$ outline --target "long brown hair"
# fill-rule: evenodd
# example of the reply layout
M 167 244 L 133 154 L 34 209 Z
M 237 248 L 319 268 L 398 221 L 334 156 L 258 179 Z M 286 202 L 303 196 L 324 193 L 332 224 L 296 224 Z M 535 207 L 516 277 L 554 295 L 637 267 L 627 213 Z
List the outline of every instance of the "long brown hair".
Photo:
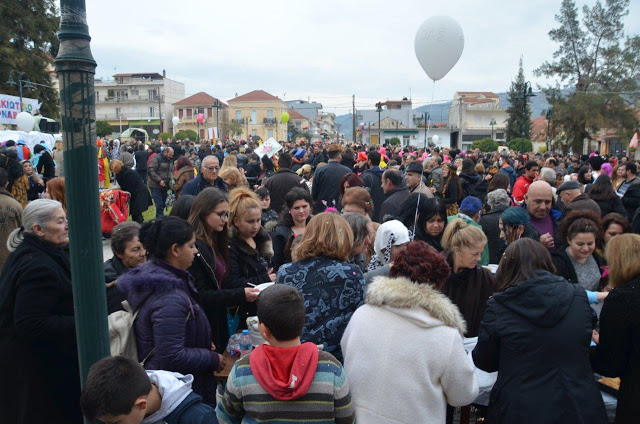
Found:
M 47 188 L 51 199 L 59 201 L 65 211 L 67 210 L 66 203 L 65 180 L 63 177 L 57 177 L 50 180 L 45 184 Z
M 214 258 L 216 252 L 222 255 L 225 261 L 229 263 L 228 236 L 228 220 L 221 232 L 212 231 L 207 228 L 205 221 L 207 216 L 214 211 L 218 204 L 229 201 L 226 194 L 216 188 L 211 187 L 207 187 L 196 196 L 189 215 L 188 222 L 194 230 L 196 238 L 206 243 L 214 251 Z
M 459 178 L 457 174 L 457 167 L 452 164 L 442 164 L 448 168 L 448 174 L 444 181 L 443 186 L 443 198 L 446 197 L 446 193 L 448 188 L 450 184 L 456 184 L 458 189 L 457 192 L 457 200 L 458 204 L 462 199 L 462 187 Z
M 510 180 L 508 175 L 499 171 L 498 173 L 493 176 L 488 186 L 487 190 L 487 194 L 498 189 L 504 189 L 508 191 L 510 184 Z
M 510 244 L 505 251 L 500 262 L 496 276 L 499 283 L 499 287 L 498 291 L 504 291 L 510 287 L 518 285 L 536 276 L 534 271 L 543 270 L 555 274 L 556 269 L 547 248 L 537 241 L 529 238 L 522 238 Z

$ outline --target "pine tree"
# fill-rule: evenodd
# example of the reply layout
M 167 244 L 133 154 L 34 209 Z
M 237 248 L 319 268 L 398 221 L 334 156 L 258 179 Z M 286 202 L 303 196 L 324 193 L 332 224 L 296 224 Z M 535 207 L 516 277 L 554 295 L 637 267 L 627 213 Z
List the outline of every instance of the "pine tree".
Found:
M 563 0 L 560 10 L 556 17 L 559 26 L 549 32 L 550 39 L 559 45 L 553 56 L 553 61 L 546 61 L 535 71 L 536 75 L 557 79 L 556 85 L 544 90 L 548 101 L 553 107 L 553 126 L 575 152 L 583 152 L 583 142 L 598 139 L 602 128 L 610 128 L 627 141 L 639 124 L 633 109 L 640 99 L 638 92 L 640 88 L 640 35 L 625 35 L 624 18 L 629 14 L 629 0 L 606 0 L 604 4 L 599 0 L 591 7 L 583 6 L 581 19 L 574 0 Z
M 530 101 L 527 99 L 526 110 L 526 118 L 523 114 L 523 98 L 517 98 L 521 97 L 526 84 L 523 67 L 523 60 L 521 56 L 519 64 L 519 70 L 515 81 L 512 81 L 508 94 L 510 105 L 507 109 L 508 119 L 506 129 L 506 139 L 507 143 L 516 138 L 522 138 L 523 122 L 524 124 L 525 138 L 530 138 L 531 119 L 530 121 L 531 110 Z
M 3 0 L 0 9 L 0 20 L 3 26 L 0 36 L 0 92 L 17 96 L 19 92 L 19 87 L 7 84 L 11 70 L 15 70 L 25 73 L 24 80 L 28 78 L 31 82 L 51 86 L 52 82 L 50 74 L 53 70 L 53 60 L 57 54 L 58 44 L 57 34 L 60 21 L 59 14 L 55 0 Z M 55 89 L 36 85 L 34 89 L 23 91 L 23 97 L 36 98 L 42 103 L 41 112 L 44 116 L 57 118 L 59 114 L 59 97 Z

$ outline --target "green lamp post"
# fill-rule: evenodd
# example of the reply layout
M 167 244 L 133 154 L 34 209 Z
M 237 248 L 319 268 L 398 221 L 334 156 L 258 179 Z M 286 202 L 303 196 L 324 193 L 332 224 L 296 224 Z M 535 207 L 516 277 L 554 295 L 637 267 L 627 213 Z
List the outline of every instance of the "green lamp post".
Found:
M 55 65 L 60 84 L 62 133 L 65 145 L 64 156 L 69 227 L 71 267 L 77 340 L 81 380 L 83 385 L 90 367 L 97 360 L 110 354 L 107 319 L 106 296 L 102 258 L 102 248 L 99 203 L 95 111 L 94 77 L 96 65 L 90 50 L 90 38 L 87 25 L 85 0 L 60 0 L 61 22 L 59 34 L 60 45 Z
M 28 77 L 26 79 L 22 79 L 26 76 L 26 73 L 20 72 L 16 70 L 11 70 L 8 81 L 7 80 L 6 84 L 17 86 L 19 87 L 20 109 L 21 113 L 24 110 L 23 105 L 23 89 L 35 89 L 35 86 L 31 82 Z M 14 74 L 17 77 L 14 80 Z
M 522 92 L 515 97 L 519 99 L 523 99 L 523 117 L 522 126 L 521 149 L 521 153 L 524 154 L 525 152 L 526 123 L 529 118 L 527 111 L 527 98 L 533 97 L 537 96 L 533 93 L 531 83 L 527 81 L 524 85 Z

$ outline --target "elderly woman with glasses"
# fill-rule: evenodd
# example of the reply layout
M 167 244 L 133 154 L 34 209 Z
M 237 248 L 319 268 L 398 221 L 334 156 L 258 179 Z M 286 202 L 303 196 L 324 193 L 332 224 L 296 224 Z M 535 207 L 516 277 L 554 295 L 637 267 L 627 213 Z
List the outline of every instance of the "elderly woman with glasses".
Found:
M 259 291 L 250 287 L 227 288 L 226 279 L 230 262 L 229 253 L 229 238 L 228 223 L 230 215 L 230 205 L 226 194 L 216 188 L 208 187 L 197 195 L 192 205 L 188 220 L 195 232 L 197 253 L 195 258 L 188 270 L 194 279 L 194 283 L 199 295 L 199 301 L 208 317 L 212 333 L 212 340 L 218 353 L 223 353 L 229 339 L 229 330 L 227 316 L 227 308 L 232 308 L 236 312 L 231 316 L 237 316 L 237 308 L 247 302 L 256 301 Z

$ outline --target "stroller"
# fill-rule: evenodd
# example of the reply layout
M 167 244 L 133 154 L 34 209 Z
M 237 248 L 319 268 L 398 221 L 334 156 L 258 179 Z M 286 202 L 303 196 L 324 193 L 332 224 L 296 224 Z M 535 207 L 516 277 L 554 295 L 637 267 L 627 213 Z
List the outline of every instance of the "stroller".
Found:
M 126 221 L 129 215 L 128 203 L 132 194 L 125 191 L 117 189 L 108 189 L 100 192 L 101 227 L 103 235 L 109 237 L 113 228 L 120 223 Z

